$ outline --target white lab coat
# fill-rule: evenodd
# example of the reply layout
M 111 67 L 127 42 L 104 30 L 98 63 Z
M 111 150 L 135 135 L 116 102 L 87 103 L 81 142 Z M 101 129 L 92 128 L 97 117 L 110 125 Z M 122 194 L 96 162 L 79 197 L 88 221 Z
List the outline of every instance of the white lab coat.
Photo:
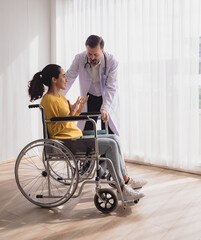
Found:
M 105 62 L 104 55 L 102 55 L 100 67 L 100 84 L 103 100 L 101 108 L 105 110 L 109 115 L 109 125 L 111 129 L 115 134 L 119 135 L 120 129 L 120 120 L 119 113 L 120 115 L 119 106 L 120 108 L 118 89 L 117 72 L 118 64 L 111 54 L 105 52 L 106 60 L 106 75 L 104 75 L 105 67 Z M 66 86 L 66 90 L 62 90 L 62 93 L 65 95 L 68 91 L 79 74 L 80 90 L 81 96 L 86 98 L 88 92 L 91 84 L 92 80 L 91 68 L 89 64 L 85 65 L 87 61 L 86 51 L 76 55 L 70 67 L 67 71 L 66 74 L 68 81 Z M 83 109 L 83 113 L 87 111 L 87 103 Z M 79 125 L 79 127 L 83 128 L 83 126 Z

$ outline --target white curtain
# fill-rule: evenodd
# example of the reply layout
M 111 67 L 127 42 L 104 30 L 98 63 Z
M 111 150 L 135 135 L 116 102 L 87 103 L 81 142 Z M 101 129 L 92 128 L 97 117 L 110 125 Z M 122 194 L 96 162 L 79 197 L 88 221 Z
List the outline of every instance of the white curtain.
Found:
M 30 104 L 28 94 L 28 82 L 37 71 L 41 70 L 44 66 L 50 62 L 50 4 L 48 0 L 21 0 L 17 1 L 13 0 L 9 0 L 5 1 L 1 1 L 0 8 L 0 30 L 1 34 L 0 41 L 0 161 L 15 160 L 19 153 L 24 146 L 31 141 L 41 137 L 42 136 L 41 119 L 39 114 L 39 110 L 29 110 L 28 105 Z
M 199 47 L 201 4 L 201 0 L 74 0 L 52 0 L 55 39 L 51 49 L 55 51 L 54 60 L 66 69 L 69 67 L 75 55 L 85 49 L 85 40 L 89 35 L 94 34 L 102 36 L 105 41 L 105 50 L 113 54 L 119 62 L 119 70 L 118 75 L 120 88 L 121 108 L 121 121 L 122 141 L 125 158 L 130 160 L 184 169 L 196 169 L 199 159 L 199 108 L 198 85 Z M 75 99 L 79 92 L 77 83 L 67 97 Z

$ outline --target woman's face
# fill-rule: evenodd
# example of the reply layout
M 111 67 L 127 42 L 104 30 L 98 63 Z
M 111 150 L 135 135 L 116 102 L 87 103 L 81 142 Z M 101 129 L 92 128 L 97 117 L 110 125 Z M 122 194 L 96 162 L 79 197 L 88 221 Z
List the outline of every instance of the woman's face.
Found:
M 67 78 L 65 74 L 65 72 L 61 67 L 60 72 L 60 73 L 57 79 L 56 78 L 56 83 L 55 83 L 57 88 L 65 90 L 63 89 L 66 89 Z

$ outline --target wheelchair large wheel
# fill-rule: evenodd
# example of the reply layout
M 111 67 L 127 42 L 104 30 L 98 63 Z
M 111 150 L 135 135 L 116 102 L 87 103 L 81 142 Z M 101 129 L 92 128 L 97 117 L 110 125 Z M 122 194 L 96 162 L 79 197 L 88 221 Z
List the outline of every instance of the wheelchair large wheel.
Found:
M 115 194 L 112 190 L 108 189 L 100 189 L 100 190 L 97 195 L 97 192 L 94 197 L 94 202 L 97 209 L 103 213 L 109 213 L 115 210 L 118 204 L 118 202 L 117 198 Z
M 16 182 L 20 190 L 25 197 L 31 202 L 41 207 L 55 207 L 63 204 L 71 198 L 75 191 L 77 187 L 78 181 L 78 170 L 76 161 L 74 155 L 64 145 L 59 142 L 53 140 L 47 139 L 41 139 L 32 142 L 26 145 L 20 153 L 16 161 L 15 168 L 15 174 Z
M 65 179 L 65 177 L 63 177 L 63 174 L 60 169 L 61 165 L 61 163 L 59 167 L 58 166 L 58 161 L 55 165 L 55 163 L 56 162 L 52 161 L 47 162 L 46 159 L 48 157 L 52 159 L 52 160 L 59 157 L 61 161 L 62 157 L 65 161 L 66 156 L 58 152 L 57 151 L 55 156 L 55 151 L 54 147 L 53 149 L 48 146 L 49 147 L 44 147 L 43 154 L 43 158 L 45 167 L 49 167 L 50 171 L 49 172 L 50 176 L 61 183 L 65 185 L 70 185 L 70 181 Z M 63 152 L 68 155 L 69 151 L 70 152 L 74 159 L 74 156 L 67 147 L 60 142 L 64 147 Z M 76 162 L 76 166 L 78 166 L 77 163 L 77 159 Z M 79 167 L 77 170 L 79 174 Z M 78 178 L 79 180 L 79 175 Z M 47 164 L 48 162 L 48 166 Z M 55 146 L 55 143 L 54 144 Z M 75 169 L 74 170 L 75 172 Z

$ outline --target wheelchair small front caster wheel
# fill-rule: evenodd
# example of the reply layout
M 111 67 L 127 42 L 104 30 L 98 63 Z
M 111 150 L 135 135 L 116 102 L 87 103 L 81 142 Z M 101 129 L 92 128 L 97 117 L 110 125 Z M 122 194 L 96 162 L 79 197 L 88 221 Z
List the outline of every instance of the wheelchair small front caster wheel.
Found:
M 114 179 L 113 179 L 111 174 L 109 172 L 107 176 L 107 181 L 114 181 Z M 116 185 L 113 183 L 109 183 L 110 186 L 114 188 L 116 188 Z
M 109 213 L 115 210 L 118 204 L 118 202 L 117 198 L 115 194 L 112 190 L 108 189 L 100 189 L 100 190 L 97 195 L 96 193 L 94 197 L 94 202 L 97 209 L 103 213 Z

